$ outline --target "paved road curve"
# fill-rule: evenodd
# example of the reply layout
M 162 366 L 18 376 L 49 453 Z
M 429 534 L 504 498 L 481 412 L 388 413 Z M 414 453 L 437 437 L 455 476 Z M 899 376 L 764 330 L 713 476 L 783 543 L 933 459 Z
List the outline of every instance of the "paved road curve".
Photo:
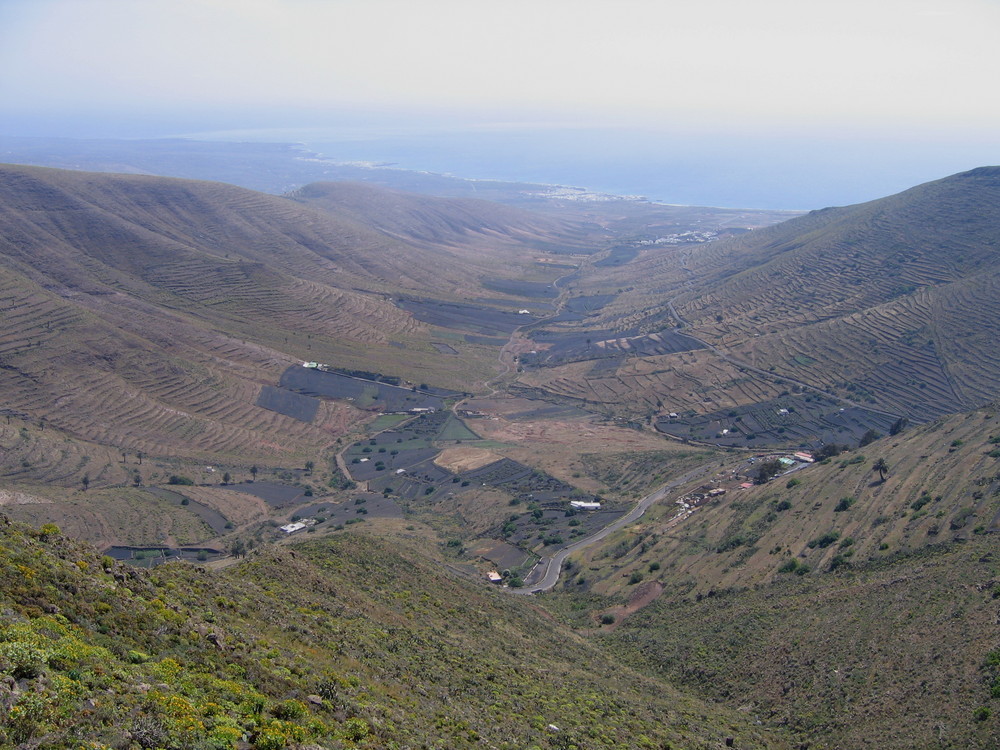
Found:
M 628 513 L 602 529 L 560 550 L 550 557 L 542 557 L 536 565 L 529 577 L 533 581 L 518 589 L 510 588 L 504 589 L 510 593 L 522 595 L 536 593 L 553 588 L 558 582 L 563 562 L 570 554 L 600 541 L 612 533 L 638 520 L 651 505 L 662 500 L 671 491 L 703 474 L 707 474 L 712 468 L 707 464 L 689 471 L 646 496 Z M 542 577 L 537 577 L 539 570 Z

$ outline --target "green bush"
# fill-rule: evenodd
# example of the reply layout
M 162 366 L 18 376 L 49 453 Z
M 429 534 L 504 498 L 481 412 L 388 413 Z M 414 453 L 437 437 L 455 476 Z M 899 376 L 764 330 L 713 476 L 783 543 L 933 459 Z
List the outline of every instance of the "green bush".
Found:
M 810 549 L 818 547 L 821 548 L 825 548 L 837 541 L 840 537 L 839 531 L 831 531 L 808 542 L 807 545 Z
M 833 510 L 836 512 L 840 512 L 847 511 L 857 500 L 853 497 L 847 496 L 840 499 L 838 503 Z
M 778 573 L 792 573 L 796 572 L 799 567 L 799 563 L 794 559 L 789 559 L 778 568 Z
M 307 711 L 306 705 L 300 701 L 293 699 L 289 699 L 279 703 L 272 707 L 271 712 L 276 718 L 287 720 L 292 720 L 301 718 L 306 715 Z
M 915 501 L 910 506 L 913 510 L 918 511 L 926 505 L 932 501 L 932 497 L 928 493 L 924 493 Z
M 168 480 L 168 485 L 183 485 L 190 486 L 194 485 L 194 481 L 187 477 L 179 475 L 171 475 Z

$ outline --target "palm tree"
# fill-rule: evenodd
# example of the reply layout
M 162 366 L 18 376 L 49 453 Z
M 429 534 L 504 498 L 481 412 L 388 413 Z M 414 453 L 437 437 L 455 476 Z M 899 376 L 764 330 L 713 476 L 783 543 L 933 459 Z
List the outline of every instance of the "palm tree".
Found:
M 873 470 L 878 471 L 880 475 L 880 479 L 883 483 L 886 479 L 886 475 L 889 469 L 888 465 L 884 458 L 879 458 L 873 465 Z

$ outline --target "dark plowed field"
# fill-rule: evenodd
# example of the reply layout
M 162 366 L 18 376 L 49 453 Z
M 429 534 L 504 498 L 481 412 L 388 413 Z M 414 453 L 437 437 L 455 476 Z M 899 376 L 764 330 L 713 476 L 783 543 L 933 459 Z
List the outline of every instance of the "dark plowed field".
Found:
M 180 548 L 120 546 L 116 545 L 105 549 L 102 553 L 120 561 L 127 561 L 139 567 L 151 567 L 174 560 L 184 560 L 190 562 L 204 562 L 220 559 L 226 555 L 223 551 L 209 547 L 184 547 Z M 199 553 L 204 553 L 204 559 L 199 560 Z
M 507 343 L 508 339 L 504 338 L 498 338 L 486 336 L 474 335 L 465 335 L 464 339 L 467 343 L 491 346 L 502 346 Z
M 506 417 L 513 421 L 521 420 L 526 421 L 531 421 L 541 419 L 571 419 L 581 417 L 590 416 L 591 413 L 574 406 L 558 404 L 555 404 L 510 414 Z
M 814 397 L 791 396 L 733 409 L 701 415 L 681 415 L 676 419 L 660 418 L 655 425 L 658 430 L 677 437 L 709 442 L 728 447 L 770 447 L 785 446 L 814 448 L 833 443 L 856 446 L 861 437 L 870 429 L 882 434 L 887 433 L 895 418 L 857 407 L 839 407 L 831 400 Z
M 432 325 L 489 336 L 508 335 L 521 326 L 535 322 L 538 318 L 530 314 L 521 314 L 488 307 L 454 303 L 447 303 L 430 300 L 417 300 L 405 299 L 396 301 L 397 306 L 409 312 L 418 320 Z
M 291 366 L 281 376 L 280 387 L 309 396 L 352 400 L 357 407 L 387 412 L 406 411 L 416 408 L 428 408 L 438 410 L 443 407 L 442 397 L 374 381 L 354 378 L 336 373 L 298 366 Z
M 318 528 L 325 528 L 330 525 L 344 524 L 348 520 L 359 518 L 403 518 L 403 513 L 401 509 L 394 501 L 379 494 L 371 493 L 359 493 L 349 500 L 339 503 L 318 503 L 301 509 L 298 513 L 303 517 L 325 518 Z
M 226 489 L 242 492 L 261 498 L 271 506 L 275 508 L 286 508 L 294 505 L 304 500 L 305 496 L 303 488 L 295 486 L 262 481 L 227 485 Z
M 374 452 L 360 457 L 356 456 L 349 460 L 349 469 L 352 475 L 356 480 L 367 481 L 384 476 L 395 476 L 398 469 L 408 470 L 415 465 L 434 457 L 440 451 L 433 447 L 412 450 L 402 450 L 394 455 L 388 451 L 381 453 Z
M 256 403 L 260 407 L 283 414 L 303 422 L 311 423 L 315 417 L 319 407 L 319 401 L 314 398 L 273 386 L 263 386 Z
M 484 280 L 480 282 L 484 288 L 504 294 L 531 299 L 551 299 L 558 296 L 559 291 L 553 284 L 542 282 L 531 282 L 499 279 L 501 280 Z
M 567 300 L 564 306 L 567 310 L 580 315 L 588 315 L 598 311 L 615 299 L 616 295 L 610 294 L 605 294 L 601 295 L 595 295 L 574 297 Z
M 183 506 L 187 510 L 198 517 L 210 527 L 215 534 L 220 535 L 226 533 L 228 520 L 219 512 L 184 495 L 180 492 L 151 486 L 147 491 L 178 506 Z M 188 502 L 185 506 L 184 502 L 185 498 Z
M 636 247 L 630 246 L 619 246 L 612 249 L 608 256 L 594 263 L 594 267 L 612 267 L 626 264 L 638 256 L 640 250 Z
M 649 357 L 702 349 L 706 346 L 696 339 L 672 330 L 667 330 L 645 335 L 631 335 L 627 333 L 608 331 L 557 332 L 540 330 L 532 333 L 532 338 L 540 343 L 552 343 L 549 348 L 534 355 L 522 355 L 521 362 L 527 366 L 555 366 L 577 361 L 596 360 L 629 356 Z
M 513 570 L 527 563 L 529 559 L 529 555 L 524 550 L 502 541 L 494 541 L 493 544 L 481 543 L 475 551 L 478 555 L 496 565 L 498 570 Z

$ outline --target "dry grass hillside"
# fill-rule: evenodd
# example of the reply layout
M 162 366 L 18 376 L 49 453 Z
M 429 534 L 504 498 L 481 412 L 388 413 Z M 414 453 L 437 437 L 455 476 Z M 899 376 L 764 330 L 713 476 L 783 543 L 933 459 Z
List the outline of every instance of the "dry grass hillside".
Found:
M 989 747 L 997 742 L 1000 689 L 995 658 L 1000 568 L 995 546 L 1000 527 L 1000 413 L 995 405 L 909 429 L 745 490 L 732 477 L 735 459 L 716 463 L 717 479 L 728 492 L 689 513 L 668 498 L 635 523 L 573 558 L 561 590 L 548 603 L 566 619 L 593 632 L 603 616 L 615 618 L 605 642 L 618 655 L 729 705 L 747 707 L 766 722 L 790 727 L 813 747 L 905 747 L 926 746 Z M 885 480 L 877 469 L 880 458 L 886 465 Z
M 312 422 L 302 422 L 255 405 L 262 386 L 276 384 L 283 370 L 298 360 L 316 360 L 462 389 L 493 374 L 496 353 L 455 337 L 447 357 L 431 344 L 432 330 L 387 299 L 395 289 L 430 294 L 461 288 L 476 294 L 482 248 L 469 248 L 467 264 L 458 245 L 402 242 L 350 219 L 279 198 L 220 184 L 138 176 L 102 175 L 9 165 L 0 169 L 0 302 L 4 325 L 0 337 L 0 381 L 7 409 L 47 423 L 74 437 L 119 449 L 198 458 L 202 460 L 291 461 L 315 453 L 360 418 L 351 406 L 323 402 Z M 502 236 L 562 228 L 565 224 L 541 218 L 533 229 L 523 213 L 498 207 L 499 214 L 486 231 Z M 360 212 L 366 196 L 351 190 L 346 213 Z M 505 211 L 518 214 L 519 230 L 504 231 Z
M 1000 389 L 1000 365 L 994 347 L 1000 299 L 997 288 L 1000 258 L 996 237 L 1000 219 L 1000 168 L 985 167 L 922 185 L 894 196 L 855 206 L 825 209 L 727 241 L 667 250 L 642 257 L 629 270 L 616 270 L 608 281 L 631 285 L 604 313 L 607 320 L 654 330 L 675 322 L 663 301 L 669 299 L 692 333 L 750 364 L 883 409 L 921 419 L 982 405 Z
M 583 563 L 607 566 L 605 583 L 594 582 L 595 592 L 616 594 L 630 590 L 625 581 L 635 570 L 673 586 L 681 582 L 694 593 L 767 583 L 791 573 L 822 576 L 830 570 L 885 562 L 933 546 L 960 543 L 974 537 L 1000 532 L 1000 417 L 995 406 L 949 417 L 890 436 L 747 489 L 735 488 L 729 462 L 720 468 L 720 486 L 730 487 L 728 492 L 679 523 L 672 521 L 680 508 L 670 501 L 652 508 L 640 522 L 609 539 L 607 544 L 586 554 Z M 881 458 L 888 467 L 884 480 L 875 465 Z M 661 563 L 657 573 L 648 574 L 649 563 Z M 741 463 L 741 471 L 752 471 L 754 467 Z
M 312 183 L 287 195 L 293 200 L 354 221 L 391 237 L 433 246 L 461 247 L 465 253 L 488 252 L 502 249 L 508 253 L 544 250 L 558 247 L 561 252 L 591 252 L 609 237 L 595 225 L 588 227 L 579 221 L 571 222 L 485 200 L 434 197 L 402 192 L 365 183 L 351 182 Z M 558 244 L 553 242 L 555 236 L 560 238 Z

